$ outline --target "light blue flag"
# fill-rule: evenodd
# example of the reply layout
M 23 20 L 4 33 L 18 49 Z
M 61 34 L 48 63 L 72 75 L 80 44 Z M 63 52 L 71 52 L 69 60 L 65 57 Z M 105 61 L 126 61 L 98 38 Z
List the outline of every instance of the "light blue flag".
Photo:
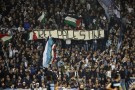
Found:
M 110 19 L 110 15 L 112 15 L 112 11 L 114 11 L 110 9 L 112 9 L 111 5 L 112 7 L 111 0 L 98 0 L 99 4 L 102 6 L 105 11 L 105 13 L 108 19 Z M 110 11 L 111 11 L 111 12 L 110 13 Z
M 49 65 L 52 59 L 52 52 L 51 54 L 52 50 L 52 46 L 54 42 L 53 41 L 51 37 L 50 36 L 45 46 L 45 49 L 43 53 L 43 67 L 48 68 Z
M 120 9 L 117 5 L 116 7 L 114 0 L 98 0 L 99 4 L 102 6 L 105 11 L 105 13 L 108 19 L 110 19 L 110 16 L 115 15 L 116 15 L 117 18 L 120 18 L 120 10 L 119 12 Z

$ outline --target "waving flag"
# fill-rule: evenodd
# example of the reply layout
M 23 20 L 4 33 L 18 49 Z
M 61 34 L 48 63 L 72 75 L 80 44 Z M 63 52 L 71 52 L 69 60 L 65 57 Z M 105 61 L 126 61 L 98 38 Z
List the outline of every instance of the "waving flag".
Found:
M 37 33 L 33 32 L 33 40 L 37 40 L 38 39 L 36 34 Z
M 5 42 L 11 39 L 13 37 L 7 34 L 0 34 L 0 39 L 4 42 Z
M 40 36 L 38 32 L 33 31 L 33 32 L 29 34 L 29 40 L 35 40 L 40 39 Z
M 6 36 L 10 36 L 7 34 L 0 34 L 0 38 L 2 38 Z
M 41 23 L 45 23 L 45 12 L 42 12 L 42 14 L 38 19 Z
M 4 36 L 4 37 L 0 39 L 4 42 L 5 42 L 13 38 L 11 37 L 13 36 Z
M 82 23 L 82 19 L 80 18 L 75 18 L 71 16 L 66 16 L 68 17 L 65 17 L 64 23 L 70 26 L 78 28 L 84 27 L 84 23 Z
M 99 4 L 104 8 L 105 12 L 106 15 L 109 20 L 111 15 L 116 15 L 117 18 L 120 18 L 120 10 L 119 12 L 120 8 L 115 5 L 114 0 L 98 0 Z
M 49 65 L 52 60 L 52 46 L 54 43 L 51 37 L 50 36 L 45 46 L 45 49 L 43 53 L 43 67 L 49 68 L 48 67 Z
M 66 17 L 64 22 L 70 26 L 76 27 L 76 18 L 70 17 L 68 16 Z

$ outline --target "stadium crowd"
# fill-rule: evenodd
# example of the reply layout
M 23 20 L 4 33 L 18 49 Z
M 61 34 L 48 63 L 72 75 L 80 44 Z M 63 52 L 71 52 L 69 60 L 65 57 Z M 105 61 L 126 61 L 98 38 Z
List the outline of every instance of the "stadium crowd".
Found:
M 104 10 L 100 5 L 97 0 L 1 0 L 0 21 L 0 25 L 1 29 L 0 34 L 8 33 L 13 36 L 11 40 L 4 42 L 1 39 L 0 44 L 0 88 L 20 88 L 25 89 L 42 87 L 43 88 L 49 88 L 49 84 L 53 83 L 60 88 L 68 88 L 69 90 L 72 88 L 76 88 L 80 90 L 88 90 L 92 89 L 97 90 L 105 90 L 106 86 L 113 80 L 115 74 L 119 73 L 121 77 L 121 81 L 123 82 L 125 88 L 128 90 L 129 86 L 129 83 L 125 83 L 131 78 L 129 77 L 135 77 L 135 22 L 135 4 L 134 0 L 115 0 L 117 4 L 121 4 L 121 22 L 115 16 L 111 17 L 109 22 L 106 16 Z M 61 29 L 59 30 L 68 29 L 75 29 L 77 28 L 71 27 L 64 23 L 64 18 L 68 15 L 74 15 L 77 17 L 81 17 L 85 27 L 81 29 L 92 30 L 101 28 L 105 30 L 105 37 L 104 39 L 85 41 L 74 41 L 73 39 L 71 44 L 67 45 L 64 40 L 54 39 L 57 46 L 56 49 L 56 62 L 47 69 L 42 67 L 42 60 L 44 48 L 46 43 L 45 40 L 41 40 L 29 41 L 29 32 L 35 29 Z M 43 11 L 46 13 L 44 23 L 39 22 L 38 19 L 41 15 Z

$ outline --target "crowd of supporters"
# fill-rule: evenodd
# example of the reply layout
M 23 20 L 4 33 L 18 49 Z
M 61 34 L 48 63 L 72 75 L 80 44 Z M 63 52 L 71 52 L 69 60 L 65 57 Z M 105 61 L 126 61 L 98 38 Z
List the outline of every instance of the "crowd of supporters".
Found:
M 0 41 L 0 88 L 20 88 L 25 89 L 42 87 L 43 88 L 48 88 L 50 83 L 53 83 L 60 88 L 68 88 L 69 90 L 72 88 L 76 88 L 80 90 L 88 90 L 92 89 L 97 90 L 105 90 L 105 88 L 113 79 L 115 74 L 118 73 L 120 74 L 122 83 L 124 87 L 128 89 L 130 85 L 127 83 L 130 79 L 130 77 L 135 77 L 135 22 L 135 4 L 134 0 L 115 0 L 118 5 L 121 5 L 121 19 L 119 20 L 114 16 L 110 18 L 109 22 L 103 9 L 100 5 L 97 0 L 1 0 L 0 20 L 0 25 L 1 29 L 0 34 L 8 33 L 8 34 L 12 35 L 12 39 L 6 42 Z M 39 40 L 33 41 L 28 40 L 29 32 L 35 29 L 61 29 L 59 30 L 68 29 L 75 29 L 77 28 L 71 27 L 64 23 L 64 18 L 70 14 L 77 17 L 81 17 L 84 24 L 85 30 L 92 30 L 101 28 L 105 30 L 105 38 L 100 40 L 80 41 L 74 41 L 73 39 L 71 44 L 67 45 L 64 40 L 54 39 L 56 46 L 56 62 L 51 65 L 46 69 L 42 67 L 42 62 L 43 52 L 46 44 L 45 40 Z M 38 21 L 38 19 L 41 15 L 43 11 L 46 13 L 44 23 Z
M 83 21 L 82 21 L 85 25 L 86 28 L 84 29 L 95 29 L 100 27 L 105 28 L 106 26 L 106 21 L 107 23 L 105 16 L 104 11 L 97 1 L 98 0 L 72 0 L 74 1 L 68 0 L 26 0 L 28 1 L 22 0 L 17 0 L 19 1 L 12 0 L 6 1 L 2 0 L 1 3 L 2 8 L 1 12 L 2 14 L 1 25 L 4 27 L 22 27 L 26 30 L 32 30 L 33 28 L 37 28 L 42 29 L 40 28 L 53 29 L 65 29 L 63 28 L 72 29 L 77 29 L 75 28 L 67 26 L 69 25 L 64 24 L 64 20 L 67 15 L 72 15 L 76 17 L 82 17 Z M 39 24 L 38 18 L 41 16 L 42 12 L 45 12 L 45 17 L 44 24 L 40 23 Z M 94 22 L 97 21 L 96 25 L 95 26 Z

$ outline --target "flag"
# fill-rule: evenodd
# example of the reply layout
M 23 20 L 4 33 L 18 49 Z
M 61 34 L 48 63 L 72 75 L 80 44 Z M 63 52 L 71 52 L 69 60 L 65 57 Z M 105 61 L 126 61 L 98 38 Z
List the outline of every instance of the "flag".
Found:
M 65 19 L 64 23 L 70 26 L 74 27 L 79 28 L 85 25 L 82 23 L 82 19 L 80 18 L 77 19 L 73 17 L 69 16 L 68 15 Z
M 38 19 L 41 23 L 45 23 L 45 12 L 42 12 L 42 14 Z
M 53 41 L 51 37 L 50 36 L 45 46 L 45 48 L 43 54 L 43 67 L 49 68 L 48 67 L 52 59 L 52 46 L 54 42 Z
M 33 30 L 33 32 L 29 34 L 29 40 L 36 40 L 40 38 L 39 35 L 39 33 L 38 32 L 34 32 Z
M 116 15 L 117 18 L 120 18 L 120 10 L 119 12 L 120 8 L 118 8 L 114 2 L 114 0 L 98 0 L 99 4 L 104 8 L 105 12 L 106 15 L 109 20 L 111 15 Z
M 37 40 L 38 39 L 36 34 L 37 33 L 33 32 L 33 40 Z
M 98 0 L 99 4 L 102 6 L 105 11 L 105 13 L 108 19 L 110 19 L 110 16 L 111 12 L 109 11 L 112 11 L 108 8 L 111 6 L 111 3 L 107 3 L 109 1 L 110 2 L 110 0 Z
M 11 36 L 5 36 L 0 39 L 4 42 L 9 40 L 13 37 Z
M 7 34 L 0 34 L 0 38 L 1 38 L 5 36 L 10 36 Z
M 72 17 L 66 16 L 68 17 L 66 17 L 64 22 L 70 26 L 76 27 L 76 19 Z

